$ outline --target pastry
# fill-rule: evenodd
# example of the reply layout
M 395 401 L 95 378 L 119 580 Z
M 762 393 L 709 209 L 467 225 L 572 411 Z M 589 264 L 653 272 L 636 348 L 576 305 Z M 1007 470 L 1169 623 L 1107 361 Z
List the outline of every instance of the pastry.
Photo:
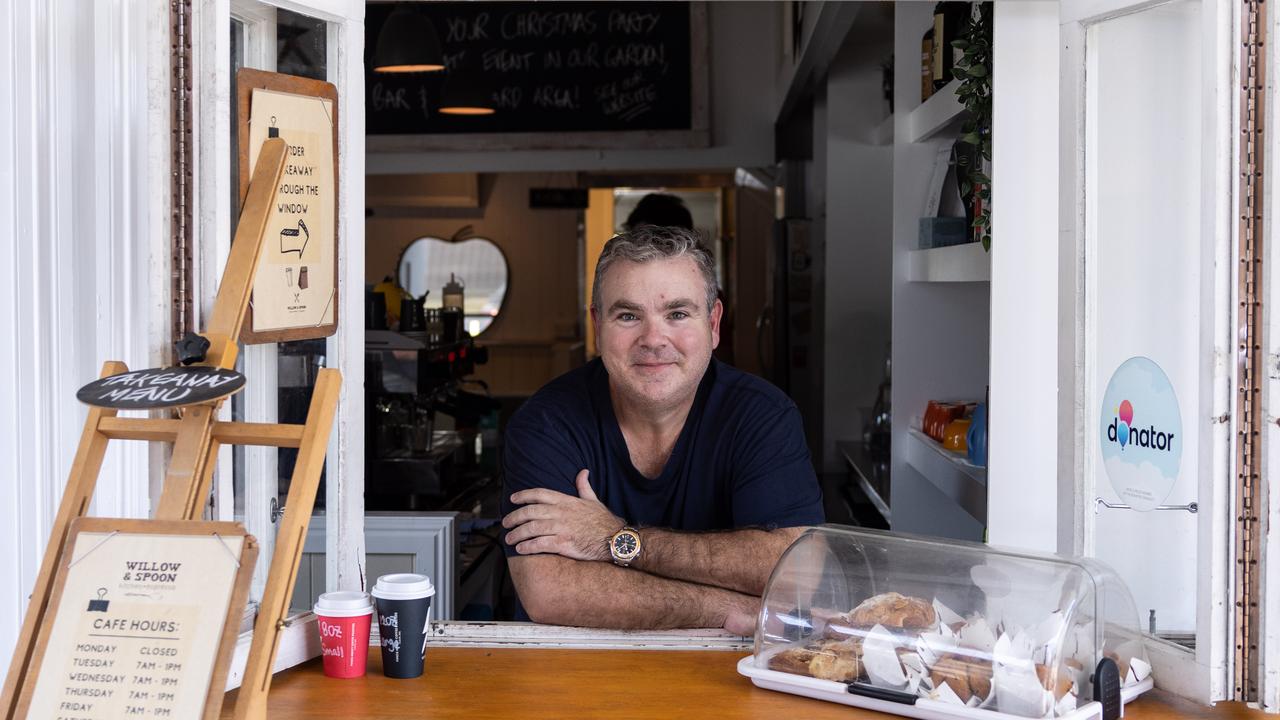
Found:
M 846 622 L 836 621 L 832 621 L 827 624 L 822 632 L 821 637 L 826 640 L 851 640 L 865 634 L 865 630 L 861 631 L 851 626 Z
M 988 661 L 976 659 L 967 660 L 969 688 L 974 695 L 984 699 L 988 697 L 991 691 L 993 672 L 992 664 Z
M 954 655 L 946 655 L 932 666 L 930 676 L 935 688 L 945 682 L 962 702 L 968 702 L 971 697 L 976 697 L 980 700 L 986 699 L 991 692 L 993 671 L 991 663 L 984 660 Z
M 904 596 L 894 591 L 874 596 L 864 601 L 849 613 L 849 621 L 854 627 L 869 628 L 878 624 L 890 629 L 914 630 L 918 631 L 933 628 L 937 621 L 937 614 L 931 603 L 919 598 Z
M 938 688 L 944 683 L 949 686 L 962 703 L 967 703 L 973 694 L 970 688 L 969 677 L 969 669 L 964 661 L 952 655 L 948 655 L 940 659 L 931 669 L 930 675 L 934 688 Z
M 809 675 L 809 664 L 814 656 L 814 652 L 807 649 L 793 648 L 779 652 L 770 658 L 768 664 L 769 669 L 778 671 L 804 675 Z
M 1128 676 L 1130 662 L 1127 658 L 1123 659 L 1115 652 L 1109 650 L 1104 652 L 1104 657 L 1111 659 L 1117 666 L 1122 683 L 1124 683 Z
M 861 665 L 857 653 L 857 648 L 853 643 L 845 641 L 833 641 L 824 643 L 814 653 L 809 665 L 809 674 L 816 678 L 844 682 L 854 682 L 861 673 Z
M 1036 664 L 1036 671 L 1037 677 L 1043 687 L 1053 693 L 1055 701 L 1060 701 L 1070 690 L 1073 683 L 1071 670 L 1065 665 L 1060 667 L 1056 673 L 1052 673 L 1048 665 Z

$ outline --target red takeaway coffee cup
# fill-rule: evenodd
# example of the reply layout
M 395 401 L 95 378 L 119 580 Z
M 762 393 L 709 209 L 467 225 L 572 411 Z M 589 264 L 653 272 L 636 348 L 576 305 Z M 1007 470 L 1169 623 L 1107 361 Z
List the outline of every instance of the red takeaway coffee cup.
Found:
M 329 677 L 340 678 L 355 678 L 365 675 L 369 646 L 371 619 L 374 608 L 370 597 L 367 593 L 353 591 L 340 591 L 321 594 L 314 608 L 321 640 L 324 674 Z

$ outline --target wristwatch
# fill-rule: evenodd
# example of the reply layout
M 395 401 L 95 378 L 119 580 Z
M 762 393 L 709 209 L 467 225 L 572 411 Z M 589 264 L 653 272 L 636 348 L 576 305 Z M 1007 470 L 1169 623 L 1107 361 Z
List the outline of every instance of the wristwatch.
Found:
M 627 525 L 613 535 L 609 543 L 610 552 L 614 563 L 626 568 L 641 552 L 641 539 L 638 530 Z

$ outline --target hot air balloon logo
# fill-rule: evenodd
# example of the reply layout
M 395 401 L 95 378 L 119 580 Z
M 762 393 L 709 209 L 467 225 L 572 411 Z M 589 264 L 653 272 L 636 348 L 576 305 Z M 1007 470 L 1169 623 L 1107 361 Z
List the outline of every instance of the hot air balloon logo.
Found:
M 1123 400 L 1118 409 L 1117 439 L 1123 449 L 1127 445 L 1133 418 L 1133 411 L 1132 404 L 1127 400 Z
M 1115 417 L 1107 429 L 1108 440 L 1119 444 L 1122 451 L 1133 440 L 1137 440 L 1137 433 L 1132 429 L 1134 413 L 1132 403 L 1126 399 L 1121 401 L 1114 411 Z

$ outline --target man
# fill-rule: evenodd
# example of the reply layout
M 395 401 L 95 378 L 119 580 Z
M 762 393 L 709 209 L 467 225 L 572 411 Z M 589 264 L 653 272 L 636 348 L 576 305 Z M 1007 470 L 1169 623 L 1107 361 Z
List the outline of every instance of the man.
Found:
M 761 592 L 778 557 L 806 525 L 824 522 L 820 495 L 796 406 L 771 384 L 713 360 L 723 306 L 717 299 L 713 261 L 693 232 L 673 227 L 642 226 L 609 240 L 597 264 L 591 313 L 602 357 L 551 382 L 520 408 L 507 427 L 504 452 L 504 537 L 512 579 L 530 619 L 543 623 L 620 628 L 724 627 L 744 635 L 753 632 Z

